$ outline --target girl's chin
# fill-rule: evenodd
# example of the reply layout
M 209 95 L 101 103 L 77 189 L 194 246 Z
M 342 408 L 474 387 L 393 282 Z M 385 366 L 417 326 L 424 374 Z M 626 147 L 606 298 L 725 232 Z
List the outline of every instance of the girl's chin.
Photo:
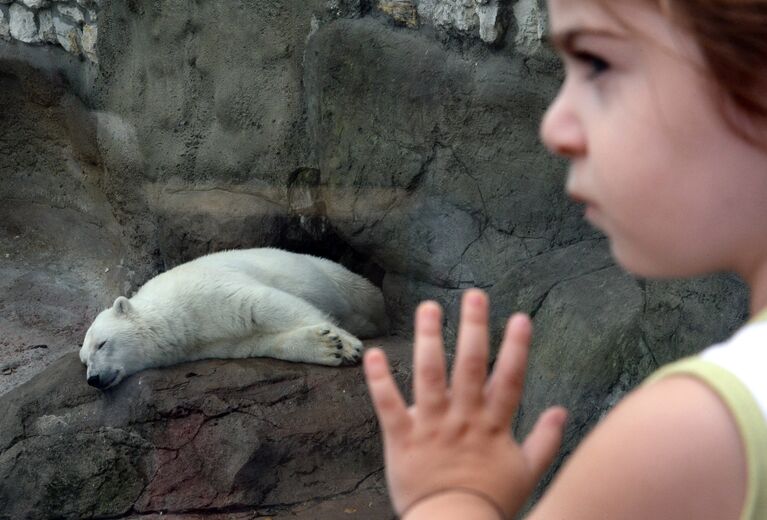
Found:
M 686 278 L 711 274 L 716 271 L 712 270 L 711 265 L 693 261 L 674 259 L 671 255 L 665 256 L 663 254 L 649 255 L 636 246 L 630 241 L 621 238 L 621 235 L 616 232 L 596 206 L 587 206 L 585 210 L 585 218 L 592 226 L 600 231 L 607 237 L 610 247 L 611 256 L 622 269 L 635 277 L 653 279 Z
M 606 234 L 606 230 L 604 225 L 602 216 L 598 208 L 593 205 L 589 204 L 584 207 L 584 218 L 590 225 Z
M 617 245 L 611 238 L 610 240 L 610 248 L 612 257 L 621 268 L 631 275 L 638 278 L 655 279 L 671 279 L 686 278 L 704 275 L 710 273 L 707 271 L 695 270 L 687 266 L 676 265 L 669 259 L 649 259 L 643 255 L 634 254 L 630 251 Z

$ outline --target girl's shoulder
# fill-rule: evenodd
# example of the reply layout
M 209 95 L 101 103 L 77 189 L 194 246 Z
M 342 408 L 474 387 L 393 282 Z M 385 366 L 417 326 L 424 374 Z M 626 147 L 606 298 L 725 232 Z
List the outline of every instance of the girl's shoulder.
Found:
M 767 421 L 761 398 L 767 397 L 766 378 L 757 376 L 767 365 L 767 323 L 749 323 L 726 341 L 705 350 L 702 354 L 673 363 L 660 369 L 615 407 L 584 441 L 570 458 L 530 517 L 534 519 L 565 518 L 576 520 L 591 518 L 654 519 L 673 518 L 767 520 Z
M 740 329 L 727 340 L 709 347 L 697 356 L 684 359 L 661 368 L 647 380 L 644 387 L 675 377 L 682 377 L 694 380 L 707 387 L 725 407 L 736 430 L 739 439 L 747 476 L 744 505 L 740 519 L 747 520 L 767 518 L 767 380 L 764 376 L 764 371 L 767 366 L 767 321 L 761 316 Z
M 640 387 L 631 393 L 610 412 L 585 439 L 557 475 L 549 490 L 531 514 L 530 519 L 566 518 L 570 520 L 583 520 L 597 518 L 620 518 L 624 520 L 687 518 L 718 520 L 733 520 L 749 518 L 740 516 L 747 487 L 745 472 L 746 463 L 738 430 L 726 405 L 710 387 L 699 379 L 685 374 L 673 374 Z

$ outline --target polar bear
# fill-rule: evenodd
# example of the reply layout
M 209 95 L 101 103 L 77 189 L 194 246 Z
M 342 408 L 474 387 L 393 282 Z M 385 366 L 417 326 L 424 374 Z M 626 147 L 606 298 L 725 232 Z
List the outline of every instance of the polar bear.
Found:
M 359 362 L 363 343 L 358 339 L 384 335 L 389 327 L 381 291 L 364 278 L 327 259 L 270 248 L 257 248 L 244 250 L 231 250 L 207 255 L 176 267 L 151 279 L 131 298 L 119 296 L 112 307 L 101 312 L 87 331 L 79 353 L 81 361 L 87 366 L 87 383 L 100 389 L 112 387 L 128 376 L 143 369 L 208 358 L 271 357 L 291 361 L 334 366 Z

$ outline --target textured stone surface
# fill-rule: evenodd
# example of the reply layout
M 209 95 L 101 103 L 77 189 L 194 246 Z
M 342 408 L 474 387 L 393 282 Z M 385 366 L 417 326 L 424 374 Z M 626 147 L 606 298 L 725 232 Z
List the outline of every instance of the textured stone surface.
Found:
M 133 263 L 122 245 L 121 232 L 109 204 L 98 187 L 103 178 L 95 143 L 95 128 L 88 111 L 79 100 L 40 74 L 21 68 L 6 68 L 0 79 L 0 126 L 2 130 L 0 141 L 0 328 L 0 394 L 27 380 L 53 360 L 77 347 L 90 320 L 122 287 L 127 268 L 120 267 L 122 262 Z
M 546 25 L 539 0 L 521 0 L 513 4 L 513 16 L 503 1 L 495 0 L 378 0 L 375 4 L 377 10 L 389 16 L 397 23 L 412 29 L 418 27 L 421 19 L 440 29 L 462 33 L 468 36 L 477 36 L 486 43 L 498 44 L 502 41 L 508 25 L 515 22 L 517 29 L 517 44 L 523 52 L 539 46 L 541 29 Z M 34 11 L 41 10 L 39 15 L 39 29 L 31 29 L 29 15 L 22 16 L 14 38 L 27 43 L 37 43 L 42 42 L 61 45 L 68 52 L 78 55 L 83 54 L 94 63 L 98 61 L 95 50 L 98 14 L 102 2 L 93 0 L 31 0 L 0 0 L 0 4 L 18 4 Z M 317 21 L 341 17 L 357 17 L 368 11 L 370 2 L 359 0 L 328 0 L 321 9 L 314 13 Z M 51 13 L 43 9 L 50 7 L 66 19 L 59 21 L 55 33 L 51 25 Z M 6 37 L 3 32 L 2 12 L 0 15 L 0 38 Z
M 309 121 L 323 186 L 325 212 L 342 237 L 377 260 L 387 273 L 383 288 L 392 305 L 397 330 L 410 331 L 410 312 L 402 313 L 424 297 L 453 301 L 465 287 L 492 288 L 505 271 L 518 262 L 596 234 L 581 221 L 578 208 L 565 201 L 559 162 L 546 156 L 537 139 L 537 124 L 558 84 L 557 78 L 533 72 L 515 57 L 450 52 L 429 37 L 405 31 L 394 32 L 371 20 L 342 20 L 320 28 L 312 37 L 305 64 Z
M 49 0 L 20 0 L 20 2 L 30 9 L 36 10 L 43 7 L 47 7 L 50 3 Z
M 40 41 L 38 31 L 33 12 L 18 4 L 11 4 L 9 11 L 9 15 L 10 35 L 16 39 L 26 43 L 32 43 Z
M 57 33 L 54 24 L 52 11 L 47 9 L 38 11 L 39 33 L 41 40 L 47 43 L 58 43 Z
M 98 62 L 96 50 L 96 46 L 98 33 L 98 27 L 94 24 L 85 24 L 82 29 L 81 44 L 83 52 L 92 62 L 96 63 Z
M 73 6 L 64 4 L 58 4 L 55 9 L 61 14 L 69 18 L 76 23 L 83 22 L 85 18 L 83 12 L 77 6 Z
M 58 43 L 68 52 L 75 54 L 79 54 L 81 50 L 80 44 L 81 36 L 81 30 L 78 25 L 67 18 L 62 16 L 58 12 L 54 12 L 53 17 L 53 23 Z
M 7 10 L 0 5 L 0 38 L 6 39 L 10 38 L 9 14 Z
M 407 0 L 380 0 L 377 4 L 378 9 L 392 18 L 396 23 L 404 25 L 410 28 L 416 28 L 419 23 L 417 7 L 413 1 Z
M 147 371 L 129 378 L 114 390 L 102 393 L 85 384 L 84 370 L 75 353 L 65 356 L 38 377 L 0 398 L 0 519 L 33 518 L 132 517 L 140 515 L 204 510 L 304 518 L 343 519 L 392 518 L 383 480 L 381 445 L 373 411 L 363 385 L 360 367 L 335 369 L 267 360 L 215 361 L 186 364 L 168 369 Z M 401 342 L 383 342 L 403 382 L 409 377 L 406 346 Z
M 96 50 L 97 28 L 97 11 L 100 3 L 89 0 L 81 0 L 76 3 L 72 0 L 2 0 L 0 4 L 12 4 L 8 7 L 13 13 L 13 17 L 4 7 L 0 9 L 0 38 L 17 40 L 21 42 L 35 44 L 44 43 L 62 47 L 68 52 L 77 56 L 83 55 L 92 62 L 97 62 Z
M 515 48 L 517 51 L 527 55 L 532 55 L 540 50 L 542 43 L 542 37 L 545 33 L 547 24 L 548 23 L 546 13 L 539 0 L 518 0 L 513 7 L 514 17 L 516 21 L 517 31 L 515 37 Z
M 504 28 L 502 22 L 499 0 L 419 0 L 418 5 L 418 12 L 421 17 L 429 20 L 437 27 L 448 29 L 454 29 L 474 36 L 478 36 L 487 43 L 495 43 L 503 34 Z

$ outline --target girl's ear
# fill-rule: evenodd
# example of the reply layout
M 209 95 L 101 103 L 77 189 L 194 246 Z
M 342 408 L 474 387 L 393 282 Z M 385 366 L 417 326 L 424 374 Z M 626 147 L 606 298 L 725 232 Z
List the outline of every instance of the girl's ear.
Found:
M 118 315 L 123 315 L 127 314 L 131 311 L 132 307 L 130 302 L 125 296 L 120 296 L 114 301 L 113 308 Z

